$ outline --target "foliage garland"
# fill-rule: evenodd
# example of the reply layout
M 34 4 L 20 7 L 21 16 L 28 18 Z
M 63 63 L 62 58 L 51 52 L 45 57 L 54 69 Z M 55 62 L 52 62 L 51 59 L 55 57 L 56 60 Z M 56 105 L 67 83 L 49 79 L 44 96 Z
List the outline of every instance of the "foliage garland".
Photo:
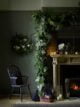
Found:
M 54 14 L 52 15 L 46 12 L 42 11 L 38 11 L 33 14 L 33 18 L 35 22 L 36 26 L 36 35 L 35 33 L 36 41 L 36 53 L 35 55 L 36 59 L 37 75 L 36 79 L 37 85 L 37 86 L 39 93 L 40 96 L 44 96 L 44 94 L 43 90 L 42 90 L 45 84 L 45 76 L 46 78 L 48 68 L 46 63 L 47 59 L 47 50 L 46 52 L 47 46 L 51 37 L 50 34 L 51 36 L 52 32 L 57 31 L 63 28 L 64 27 L 66 27 L 76 25 L 80 25 L 80 12 L 78 11 L 76 12 L 72 11 L 71 13 L 71 11 L 67 13 L 58 14 Z
M 46 32 L 45 29 L 46 25 L 45 27 L 45 15 L 41 12 L 39 10 L 39 13 L 35 13 L 33 16 L 34 19 L 36 23 L 36 35 L 35 33 L 36 41 L 36 51 L 35 55 L 36 59 L 37 75 L 36 82 L 37 82 L 37 86 L 39 93 L 40 96 L 43 96 L 44 92 L 43 94 L 42 89 L 44 86 L 45 77 L 44 79 L 45 75 L 46 76 L 47 71 L 47 67 L 46 63 L 47 59 L 46 51 L 47 45 L 49 41 L 49 38 L 47 37 L 49 37 Z

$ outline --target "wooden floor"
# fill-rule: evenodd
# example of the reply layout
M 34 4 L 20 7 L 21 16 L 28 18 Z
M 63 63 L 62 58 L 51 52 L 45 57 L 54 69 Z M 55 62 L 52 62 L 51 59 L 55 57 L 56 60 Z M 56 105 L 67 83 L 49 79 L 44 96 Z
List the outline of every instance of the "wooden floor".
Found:
M 0 98 L 0 107 L 11 107 L 13 104 L 28 104 L 31 103 L 34 104 L 34 103 L 37 103 L 40 104 L 40 103 L 45 103 L 45 102 L 34 102 L 34 101 L 32 101 L 32 99 L 30 99 L 29 97 L 25 97 L 25 98 L 24 97 L 22 101 L 20 99 L 19 97 L 12 97 L 10 100 L 9 98 Z M 46 103 L 47 103 L 47 102 Z
M 11 99 L 7 98 L 0 98 L 0 107 L 11 107 L 12 104 L 20 103 L 24 103 L 29 102 L 27 103 L 31 102 L 29 103 L 34 102 L 29 98 L 24 98 L 22 102 L 21 101 L 19 97 L 12 97 Z
M 38 104 L 42 103 L 46 103 L 44 102 L 35 102 L 33 101 L 29 98 L 25 97 L 22 102 L 21 101 L 19 97 L 14 97 L 10 99 L 8 98 L 0 98 L 0 107 L 12 107 L 13 104 L 22 104 L 23 103 L 24 104 L 33 103 L 31 104 L 36 103 L 40 103 Z M 80 99 L 70 99 L 72 100 L 68 99 L 67 100 L 57 101 L 53 102 L 54 104 L 58 103 L 56 104 L 68 103 L 75 102 L 80 103 Z

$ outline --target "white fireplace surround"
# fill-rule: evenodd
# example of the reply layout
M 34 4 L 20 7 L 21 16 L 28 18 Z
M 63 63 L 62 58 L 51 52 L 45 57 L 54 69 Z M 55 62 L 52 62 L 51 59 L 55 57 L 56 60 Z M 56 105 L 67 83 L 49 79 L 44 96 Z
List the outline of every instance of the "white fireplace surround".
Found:
M 60 84 L 60 65 L 80 65 L 80 55 L 74 55 L 76 54 L 68 55 L 61 55 L 57 54 L 59 55 L 54 55 L 52 56 L 53 60 L 53 88 L 56 92 L 57 96 L 60 94 L 62 94 L 63 96 L 62 87 Z

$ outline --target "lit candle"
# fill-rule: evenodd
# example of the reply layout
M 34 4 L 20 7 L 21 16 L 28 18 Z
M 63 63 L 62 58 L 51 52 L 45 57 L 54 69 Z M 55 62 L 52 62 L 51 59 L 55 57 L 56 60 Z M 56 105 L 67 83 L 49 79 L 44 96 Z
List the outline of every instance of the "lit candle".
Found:
M 66 56 L 68 53 L 66 50 L 65 52 Z
M 79 52 L 75 52 L 76 56 L 78 53 Z
M 50 52 L 50 56 L 52 56 L 56 55 L 56 52 Z

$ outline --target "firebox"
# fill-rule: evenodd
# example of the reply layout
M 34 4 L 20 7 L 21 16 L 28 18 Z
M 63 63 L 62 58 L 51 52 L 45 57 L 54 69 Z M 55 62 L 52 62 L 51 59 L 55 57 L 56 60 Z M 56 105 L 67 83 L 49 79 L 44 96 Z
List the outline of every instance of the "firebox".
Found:
M 66 96 L 67 98 L 74 97 L 80 97 L 80 78 L 69 78 L 71 79 L 67 78 L 69 79 L 65 79 L 65 84 Z
M 62 86 L 63 96 L 65 98 L 76 97 L 80 97 L 80 65 L 61 65 L 60 68 L 60 85 Z

